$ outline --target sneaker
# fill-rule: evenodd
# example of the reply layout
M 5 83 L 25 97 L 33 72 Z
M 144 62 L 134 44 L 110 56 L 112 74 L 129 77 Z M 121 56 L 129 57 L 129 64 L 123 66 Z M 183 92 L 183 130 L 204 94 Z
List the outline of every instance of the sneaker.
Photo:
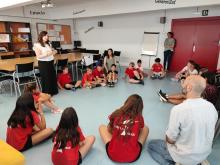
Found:
M 114 87 L 114 82 L 111 82 L 111 87 Z
M 108 87 L 111 87 L 111 84 L 113 83 L 109 82 L 107 84 Z
M 161 99 L 165 102 L 169 101 L 168 100 L 165 94 L 164 93 L 160 93 L 158 92 L 159 95 Z
M 200 164 L 203 165 L 209 165 L 211 164 L 207 161 L 209 160 L 205 160 Z
M 76 91 L 76 88 L 74 87 L 71 88 L 72 91 Z
M 139 83 L 143 85 L 144 85 L 144 81 L 142 80 L 141 79 Z
M 154 80 L 157 78 L 155 76 L 151 76 L 151 79 Z
M 159 96 L 164 95 L 167 99 L 168 95 L 167 94 L 162 92 L 162 90 L 161 90 L 158 92 L 157 93 Z
M 178 82 L 180 80 L 176 78 L 171 78 L 171 81 L 176 82 Z

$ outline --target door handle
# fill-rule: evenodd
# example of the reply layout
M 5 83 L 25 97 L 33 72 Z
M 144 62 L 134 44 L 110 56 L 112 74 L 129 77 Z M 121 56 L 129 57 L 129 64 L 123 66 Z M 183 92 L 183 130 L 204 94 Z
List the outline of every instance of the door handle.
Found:
M 197 51 L 196 50 L 196 48 L 194 44 L 193 46 L 193 52 Z

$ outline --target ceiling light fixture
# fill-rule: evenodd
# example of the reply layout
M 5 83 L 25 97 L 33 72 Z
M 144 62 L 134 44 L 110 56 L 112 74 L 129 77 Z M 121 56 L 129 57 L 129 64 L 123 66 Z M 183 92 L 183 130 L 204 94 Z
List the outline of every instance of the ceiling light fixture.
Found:
M 54 3 L 51 2 L 51 0 L 45 0 L 47 1 L 42 1 L 41 3 L 41 7 L 44 8 L 53 8 L 54 7 Z

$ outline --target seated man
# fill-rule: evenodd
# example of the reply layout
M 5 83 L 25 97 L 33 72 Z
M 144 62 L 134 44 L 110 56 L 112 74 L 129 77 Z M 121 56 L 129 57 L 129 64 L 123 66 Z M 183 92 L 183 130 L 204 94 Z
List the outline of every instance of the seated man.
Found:
M 170 165 L 175 165 L 175 163 L 183 165 L 196 165 L 202 163 L 202 165 L 206 165 L 208 163 L 205 160 L 211 152 L 212 148 L 212 143 L 214 136 L 216 122 L 218 118 L 217 112 L 213 104 L 201 98 L 201 95 L 204 90 L 206 86 L 206 80 L 200 76 L 196 75 L 193 75 L 186 78 L 184 82 L 183 87 L 186 92 L 186 100 L 182 103 L 173 107 L 171 111 L 169 124 L 166 133 L 166 140 L 153 140 L 149 142 L 148 149 L 150 156 L 161 165 L 169 164 Z

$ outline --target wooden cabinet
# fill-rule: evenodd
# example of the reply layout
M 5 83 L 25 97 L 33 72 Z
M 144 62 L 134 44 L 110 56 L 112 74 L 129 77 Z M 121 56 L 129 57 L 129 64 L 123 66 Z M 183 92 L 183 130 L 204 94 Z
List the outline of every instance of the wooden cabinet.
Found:
M 32 39 L 30 27 L 30 23 L 18 22 L 0 22 L 0 57 L 7 56 L 21 57 L 28 56 L 33 56 L 34 54 L 34 52 L 32 50 L 33 45 L 32 44 Z M 7 51 L 8 52 L 3 52 L 4 47 Z

